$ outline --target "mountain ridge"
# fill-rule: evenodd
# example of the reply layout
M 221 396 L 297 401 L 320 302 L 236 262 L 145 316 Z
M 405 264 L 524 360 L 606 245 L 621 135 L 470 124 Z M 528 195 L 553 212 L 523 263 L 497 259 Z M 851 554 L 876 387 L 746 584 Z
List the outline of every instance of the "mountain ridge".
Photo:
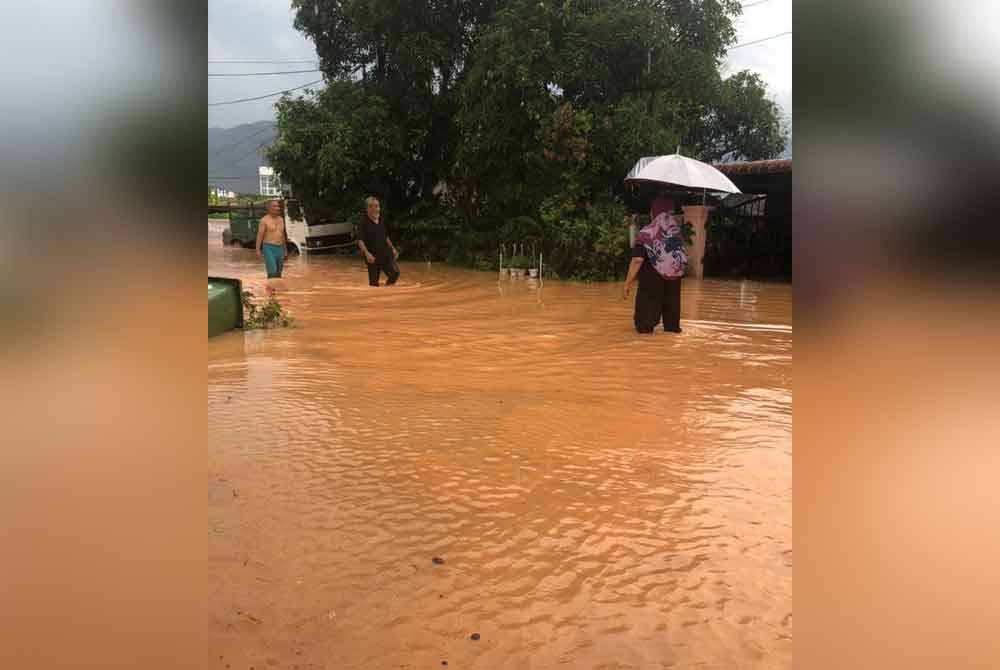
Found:
M 208 127 L 208 175 L 209 186 L 223 187 L 238 193 L 257 193 L 259 189 L 258 166 L 268 165 L 264 153 L 277 134 L 275 122 L 270 121 L 260 121 L 227 128 Z

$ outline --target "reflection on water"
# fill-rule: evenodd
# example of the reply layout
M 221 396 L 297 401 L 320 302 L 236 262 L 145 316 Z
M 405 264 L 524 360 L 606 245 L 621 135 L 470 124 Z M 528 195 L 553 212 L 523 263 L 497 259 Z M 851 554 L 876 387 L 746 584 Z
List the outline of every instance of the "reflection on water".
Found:
M 791 666 L 791 287 L 726 281 L 684 282 L 681 335 L 635 336 L 620 284 L 536 283 L 422 263 L 403 263 L 399 285 L 371 289 L 358 259 L 291 257 L 277 295 L 302 327 L 294 330 L 226 334 L 209 341 L 211 667 L 353 668 L 456 668 L 786 668 Z M 267 280 L 252 251 L 222 248 L 215 233 L 209 241 L 209 273 L 240 278 L 260 295 Z

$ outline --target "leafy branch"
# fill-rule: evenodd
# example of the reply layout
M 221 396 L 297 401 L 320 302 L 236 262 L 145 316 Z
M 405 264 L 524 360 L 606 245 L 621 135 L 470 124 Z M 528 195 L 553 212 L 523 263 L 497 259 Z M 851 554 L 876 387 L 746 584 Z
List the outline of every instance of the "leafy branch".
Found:
M 275 297 L 275 293 L 272 288 L 268 288 L 268 299 L 264 304 L 259 306 L 254 302 L 255 296 L 251 291 L 243 290 L 241 297 L 242 303 L 246 313 L 244 320 L 244 330 L 261 329 L 284 328 L 295 327 L 294 320 L 282 307 Z

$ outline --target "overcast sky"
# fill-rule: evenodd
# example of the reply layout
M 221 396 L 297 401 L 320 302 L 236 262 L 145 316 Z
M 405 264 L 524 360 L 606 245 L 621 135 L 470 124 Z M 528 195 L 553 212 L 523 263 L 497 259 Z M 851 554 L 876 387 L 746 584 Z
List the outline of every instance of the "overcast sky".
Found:
M 317 59 L 313 43 L 292 27 L 293 15 L 288 0 L 209 0 L 208 51 L 210 60 L 278 60 Z M 786 111 L 791 112 L 792 96 L 792 35 L 785 36 L 731 51 L 724 71 L 726 75 L 746 68 L 760 73 L 774 98 Z M 257 96 L 303 85 L 320 78 L 320 72 L 288 75 L 208 78 L 208 102 L 224 101 Z M 792 30 L 792 0 L 745 0 L 744 15 L 737 21 L 738 45 Z M 273 105 L 278 96 L 263 100 L 208 108 L 209 126 L 223 127 L 274 119 Z M 209 62 L 209 73 L 265 72 L 315 69 L 317 65 L 308 63 L 238 64 L 219 64 Z
M 746 69 L 759 73 L 767 85 L 771 97 L 790 115 L 792 107 L 792 35 L 785 35 L 761 43 L 731 50 L 723 71 L 725 75 Z M 766 0 L 755 5 L 760 0 L 744 0 L 746 6 L 736 24 L 738 33 L 737 44 L 742 44 L 792 31 L 792 0 Z

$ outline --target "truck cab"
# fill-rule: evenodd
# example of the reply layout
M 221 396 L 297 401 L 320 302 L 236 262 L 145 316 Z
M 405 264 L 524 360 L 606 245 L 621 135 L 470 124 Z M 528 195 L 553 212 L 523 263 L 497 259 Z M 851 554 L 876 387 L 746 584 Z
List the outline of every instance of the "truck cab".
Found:
M 299 201 L 293 198 L 289 198 L 284 201 L 286 226 L 289 241 L 297 246 L 300 252 L 309 253 L 324 251 L 350 251 L 356 246 L 355 229 L 350 221 L 344 221 L 318 213 L 314 216 L 310 214 L 308 220 Z

